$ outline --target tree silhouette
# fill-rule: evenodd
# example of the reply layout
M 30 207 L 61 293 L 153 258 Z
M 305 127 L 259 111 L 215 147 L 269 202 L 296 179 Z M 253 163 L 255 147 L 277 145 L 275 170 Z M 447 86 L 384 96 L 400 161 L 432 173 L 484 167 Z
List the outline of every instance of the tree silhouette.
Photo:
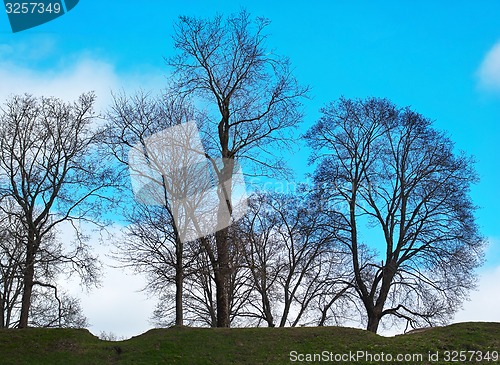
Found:
M 173 69 L 174 92 L 197 97 L 200 102 L 206 102 L 207 118 L 201 126 L 202 131 L 206 133 L 207 157 L 216 167 L 216 158 L 222 158 L 223 163 L 217 170 L 219 204 L 218 225 L 226 227 L 231 223 L 225 212 L 233 212 L 234 205 L 232 190 L 230 182 L 234 175 L 236 158 L 242 163 L 247 160 L 251 162 L 256 171 L 276 172 L 283 165 L 274 158 L 271 146 L 274 142 L 285 143 L 287 128 L 296 126 L 302 117 L 300 110 L 300 99 L 305 95 L 306 89 L 299 87 L 290 69 L 289 61 L 270 52 L 265 45 L 266 37 L 264 33 L 269 21 L 263 18 L 251 19 L 248 13 L 244 11 L 224 19 L 221 15 L 209 20 L 182 16 L 175 26 L 174 42 L 179 54 L 167 61 Z M 229 284 L 231 269 L 229 264 L 231 244 L 227 227 L 216 232 L 216 251 L 209 254 L 214 269 L 217 303 L 217 326 L 228 327 L 230 323 Z
M 384 99 L 351 100 L 343 98 L 322 109 L 323 116 L 305 135 L 314 151 L 312 159 L 320 158 L 314 177 L 318 196 L 328 209 L 331 227 L 339 241 L 349 250 L 354 274 L 354 288 L 367 314 L 367 329 L 376 332 L 383 317 L 390 316 L 405 320 L 414 327 L 423 322 L 429 324 L 447 320 L 457 309 L 475 283 L 474 269 L 482 262 L 483 240 L 474 219 L 475 208 L 469 196 L 470 185 L 477 180 L 472 159 L 462 153 L 454 154 L 453 144 L 445 134 L 434 129 L 430 120 L 408 108 L 399 108 Z

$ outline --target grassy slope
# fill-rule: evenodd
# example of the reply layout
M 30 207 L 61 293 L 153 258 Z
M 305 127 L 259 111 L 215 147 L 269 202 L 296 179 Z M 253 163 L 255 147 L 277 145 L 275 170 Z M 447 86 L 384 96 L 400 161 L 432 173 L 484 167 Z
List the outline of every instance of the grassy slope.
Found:
M 307 328 L 256 328 L 234 329 L 207 329 L 178 327 L 152 330 L 126 341 L 114 342 L 101 341 L 85 330 L 51 329 L 0 330 L 0 365 L 13 364 L 62 364 L 66 365 L 77 364 L 211 364 L 223 365 L 230 364 L 290 364 L 289 353 L 294 350 L 301 353 L 319 353 L 323 351 L 330 351 L 334 353 L 347 353 L 351 351 L 367 351 L 373 354 L 382 353 L 424 353 L 424 361 L 419 364 L 428 364 L 427 355 L 429 351 L 440 351 L 442 361 L 445 350 L 463 350 L 500 351 L 500 323 L 462 323 L 418 333 L 390 338 L 384 338 L 362 330 L 333 327 Z M 431 364 L 443 364 L 447 362 L 439 361 Z

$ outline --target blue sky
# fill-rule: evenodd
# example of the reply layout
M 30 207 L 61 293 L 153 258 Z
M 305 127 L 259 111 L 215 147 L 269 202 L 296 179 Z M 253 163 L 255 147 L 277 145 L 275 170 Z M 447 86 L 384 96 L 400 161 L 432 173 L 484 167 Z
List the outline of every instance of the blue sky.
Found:
M 174 1 L 80 0 L 79 4 L 69 13 L 53 21 L 29 30 L 13 34 L 6 15 L 0 15 L 0 96 L 3 100 L 9 93 L 28 92 L 72 98 L 85 91 L 96 90 L 102 108 L 110 101 L 110 91 L 122 89 L 131 92 L 140 87 L 157 90 L 161 89 L 168 71 L 163 58 L 173 54 L 172 25 L 179 15 L 209 16 L 236 12 L 245 7 L 253 16 L 263 16 L 270 19 L 268 46 L 279 54 L 289 57 L 300 82 L 311 87 L 311 99 L 305 101 L 304 130 L 318 118 L 320 107 L 342 95 L 354 98 L 371 96 L 386 97 L 401 106 L 409 106 L 435 121 L 435 126 L 448 132 L 457 148 L 475 156 L 481 181 L 473 190 L 473 199 L 481 208 L 478 212 L 478 221 L 490 243 L 485 267 L 481 271 L 490 286 L 500 281 L 500 232 L 498 208 L 500 195 L 497 185 L 500 178 L 499 162 L 500 111 L 500 1 L 456 1 L 452 2 L 420 1 L 320 1 L 316 2 L 288 1 Z M 297 180 L 302 179 L 308 151 L 299 152 L 290 165 L 297 170 Z M 500 294 L 500 287 L 488 287 Z M 482 309 L 487 304 L 476 302 Z

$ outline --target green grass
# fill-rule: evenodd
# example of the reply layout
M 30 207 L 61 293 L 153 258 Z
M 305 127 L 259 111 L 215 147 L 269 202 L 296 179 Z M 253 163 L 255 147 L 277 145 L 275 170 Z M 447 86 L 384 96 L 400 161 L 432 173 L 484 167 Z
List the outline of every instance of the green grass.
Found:
M 444 361 L 445 351 L 481 351 L 484 355 L 488 351 L 500 351 L 500 323 L 461 323 L 446 327 L 430 329 L 424 332 L 388 338 L 382 337 L 362 330 L 336 327 L 302 328 L 260 328 L 218 329 L 177 327 L 151 330 L 139 336 L 123 341 L 112 342 L 100 340 L 86 330 L 64 329 L 44 329 L 0 330 L 0 364 L 66 365 L 77 364 L 215 364 L 219 365 L 234 364 L 285 364 L 298 363 L 309 364 L 315 362 L 290 362 L 290 352 L 295 350 L 297 354 L 310 354 L 326 352 L 334 354 L 346 354 L 361 351 L 374 355 L 381 354 L 422 354 L 422 361 L 410 361 L 401 363 L 418 364 L 458 364 L 467 363 L 500 364 L 500 361 L 472 361 L 460 362 Z M 432 362 L 428 359 L 429 352 L 434 353 L 439 352 L 440 360 Z M 371 363 L 361 360 L 355 364 Z M 397 361 L 384 362 L 391 365 Z M 467 358 L 474 353 L 467 352 Z M 373 364 L 383 362 L 373 360 Z M 323 362 L 332 364 L 338 362 Z

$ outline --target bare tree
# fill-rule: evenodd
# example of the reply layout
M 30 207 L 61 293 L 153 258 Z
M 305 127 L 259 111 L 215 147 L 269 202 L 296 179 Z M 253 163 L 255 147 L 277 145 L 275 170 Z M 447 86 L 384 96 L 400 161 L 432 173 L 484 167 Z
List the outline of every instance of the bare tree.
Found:
M 186 317 L 190 324 L 213 327 L 217 326 L 216 302 L 215 293 L 215 285 L 213 269 L 209 255 L 206 249 L 207 245 L 214 245 L 214 240 L 213 236 L 203 237 L 203 242 L 197 241 L 198 246 L 191 246 L 193 251 L 191 266 L 186 274 Z
M 92 109 L 96 97 L 90 93 L 82 95 L 74 104 L 65 103 L 58 99 L 42 97 L 38 99 L 29 95 L 15 96 L 9 99 L 1 110 L 0 119 L 0 196 L 3 214 L 20 226 L 16 239 L 22 247 L 21 277 L 22 287 L 19 327 L 28 327 L 33 290 L 36 285 L 49 286 L 53 284 L 41 281 L 48 276 L 36 276 L 40 273 L 61 265 L 79 274 L 83 281 L 89 285 L 97 281 L 99 272 L 97 259 L 90 254 L 86 242 L 86 237 L 80 229 L 79 222 L 97 223 L 101 205 L 110 201 L 104 190 L 113 185 L 113 174 L 95 154 L 99 142 L 100 134 L 93 124 L 94 116 Z M 55 228 L 65 221 L 75 230 L 75 240 L 73 247 L 64 247 L 61 242 L 54 241 Z M 14 207 L 4 202 L 14 202 Z
M 47 235 L 41 244 L 39 249 L 42 253 L 37 257 L 35 275 L 34 288 L 32 294 L 32 302 L 30 308 L 29 325 L 37 327 L 69 327 L 82 328 L 87 326 L 88 324 L 78 300 L 67 295 L 58 288 L 57 279 L 59 275 L 68 269 L 65 260 L 56 260 L 62 253 L 62 244 L 56 240 L 56 235 Z M 21 306 L 21 298 L 23 290 L 23 265 L 25 261 L 24 228 L 13 212 L 19 209 L 11 199 L 4 199 L 3 204 L 3 210 L 0 210 L 0 229 L 1 233 L 0 244 L 0 328 L 13 328 L 19 325 Z M 5 215 L 4 210 L 10 213 Z
M 339 272 L 341 255 L 336 252 L 337 248 L 330 232 L 324 229 L 322 220 L 324 216 L 319 213 L 320 206 L 310 201 L 308 194 L 287 195 L 267 193 L 253 195 L 250 200 L 249 213 L 238 223 L 240 243 L 251 279 L 252 290 L 258 293 L 257 298 L 247 303 L 248 312 L 245 316 L 263 319 L 269 327 L 317 323 L 318 311 L 317 303 L 324 303 L 328 299 L 322 308 L 325 318 L 319 321 L 323 324 L 326 320 L 327 314 L 334 304 L 342 299 L 349 286 L 345 281 L 346 277 L 333 277 Z
M 163 206 L 135 205 L 126 215 L 128 224 L 125 228 L 121 237 L 114 242 L 117 249 L 114 256 L 125 267 L 129 267 L 138 273 L 146 274 L 147 284 L 145 290 L 158 296 L 159 300 L 158 306 L 153 315 L 154 322 L 161 326 L 183 325 L 186 317 L 185 311 L 190 304 L 184 289 L 185 283 L 193 275 L 193 268 L 200 259 L 198 242 L 182 243 L 175 234 L 174 222 L 168 210 Z M 187 318 L 190 323 L 194 323 L 193 319 L 189 314 Z M 202 282 L 196 282 L 196 285 L 202 285 Z M 201 270 L 197 275 L 204 275 Z
M 17 325 L 20 302 L 23 287 L 22 274 L 22 264 L 24 256 L 24 246 L 21 239 L 22 233 L 22 225 L 15 218 L 0 211 L 1 220 L 0 221 L 0 315 L 0 328 L 6 328 L 13 327 Z M 11 212 L 14 204 L 7 199 L 1 203 L 11 206 L 7 209 Z
M 335 244 L 332 248 L 326 251 L 321 258 L 321 276 L 317 278 L 319 288 L 317 289 L 318 295 L 315 297 L 310 310 L 319 313 L 313 316 L 318 326 L 333 325 L 341 325 L 347 321 L 351 321 L 353 317 L 353 304 L 357 304 L 355 294 L 352 289 L 352 271 L 350 263 L 348 259 L 348 255 Z
M 227 184 L 234 176 L 236 159 L 243 163 L 247 160 L 258 170 L 277 171 L 281 165 L 273 155 L 270 143 L 286 144 L 288 129 L 297 125 L 302 116 L 300 112 L 300 99 L 307 91 L 299 87 L 290 69 L 290 64 L 287 59 L 278 57 L 267 49 L 265 30 L 270 21 L 262 18 L 251 19 L 248 13 L 244 11 L 225 19 L 221 15 L 209 20 L 182 16 L 176 25 L 174 38 L 175 46 L 180 52 L 178 56 L 167 61 L 173 69 L 174 92 L 197 97 L 200 103 L 206 102 L 207 117 L 201 128 L 206 133 L 207 157 L 215 168 L 219 187 L 219 198 L 218 227 L 228 227 L 231 222 L 226 212 L 232 213 L 234 206 L 231 184 Z M 230 306 L 229 283 L 231 275 L 230 260 L 231 244 L 228 229 L 224 228 L 216 232 L 216 250 L 210 254 L 215 276 L 217 304 L 217 326 L 224 327 L 230 326 Z M 220 157 L 223 163 L 216 163 Z
M 217 327 L 216 302 L 216 287 L 213 268 L 209 253 L 214 251 L 215 241 L 214 234 L 192 242 L 184 246 L 184 256 L 187 263 L 184 268 L 183 316 L 184 320 L 187 325 Z M 231 268 L 232 266 L 229 294 L 230 293 L 231 325 L 248 325 L 241 313 L 244 307 L 248 302 L 247 296 L 249 291 L 249 285 L 243 285 L 248 279 L 238 260 L 238 253 L 231 252 Z M 163 326 L 171 325 L 172 304 L 175 295 L 168 284 L 168 279 L 157 278 L 150 284 L 162 289 L 155 292 L 159 294 L 159 301 L 153 315 L 153 320 L 156 325 Z M 212 246 L 207 250 L 208 245 Z
M 322 200 L 326 202 L 332 230 L 336 232 L 336 239 L 349 250 L 354 276 L 354 287 L 367 315 L 367 329 L 376 333 L 382 318 L 389 316 L 407 321 L 409 325 L 430 324 L 447 320 L 457 309 L 475 283 L 474 269 L 482 262 L 483 239 L 478 230 L 474 217 L 475 208 L 469 196 L 469 188 L 477 179 L 471 159 L 462 153 L 455 155 L 452 143 L 445 134 L 434 129 L 430 120 L 407 108 L 399 108 L 384 99 L 349 100 L 343 98 L 323 109 L 323 116 L 305 135 L 314 150 L 313 158 L 320 158 L 315 175 L 317 190 Z M 371 256 L 362 253 L 363 243 L 382 253 Z
M 279 240 L 272 235 L 272 229 L 277 223 L 277 219 L 276 215 L 271 213 L 266 205 L 265 195 L 254 195 L 249 200 L 249 211 L 245 217 L 237 223 L 239 234 L 239 244 L 242 248 L 243 255 L 251 277 L 251 287 L 257 294 L 255 299 L 248 303 L 249 309 L 248 317 L 256 317 L 263 320 L 270 327 L 275 327 L 275 304 L 280 299 L 277 291 L 278 279 L 281 269 L 281 264 L 279 258 L 282 247 Z
M 145 141 L 171 127 L 182 125 L 195 119 L 195 112 L 187 99 L 180 97 L 153 97 L 146 93 L 140 92 L 131 97 L 120 95 L 114 97 L 114 102 L 108 114 L 107 135 L 106 144 L 113 155 L 123 168 L 119 174 L 122 179 L 129 181 L 129 172 L 145 180 L 148 186 L 146 194 L 153 202 L 140 201 L 134 207 L 132 195 L 124 202 L 125 217 L 129 224 L 125 230 L 126 239 L 115 242 L 119 251 L 116 256 L 122 263 L 148 275 L 147 291 L 158 293 L 161 298 L 169 297 L 170 285 L 175 284 L 175 325 L 183 325 L 183 285 L 186 271 L 185 256 L 189 251 L 185 249 L 185 243 L 182 238 L 183 228 L 175 219 L 182 215 L 180 205 L 174 203 L 174 198 L 193 190 L 192 185 L 198 182 L 189 177 L 199 175 L 192 169 L 199 169 L 198 164 L 192 164 L 191 157 L 185 153 L 189 143 L 189 136 L 179 136 L 177 154 L 169 156 L 167 161 L 160 146 L 154 149 Z M 145 166 L 137 166 L 129 161 L 130 152 L 136 150 L 147 151 L 147 168 L 154 171 L 151 175 L 140 170 Z M 160 312 L 166 315 L 169 311 L 157 310 L 155 315 L 156 321 Z M 194 198 L 189 204 L 196 206 L 197 202 Z M 168 144 L 170 141 L 160 141 Z
M 48 284 L 44 284 L 36 287 L 33 291 L 33 300 L 30 309 L 30 318 L 29 322 L 30 326 L 36 327 L 55 328 L 53 327 L 64 328 L 87 328 L 89 324 L 87 319 L 84 315 L 78 299 L 70 296 L 67 294 L 59 291 L 56 285 Z
M 177 252 L 183 247 L 177 243 L 173 228 L 173 222 L 166 209 L 162 207 L 155 207 L 143 205 L 134 207 L 127 215 L 128 224 L 124 231 L 124 236 L 116 240 L 115 244 L 118 250 L 115 255 L 124 267 L 132 267 L 136 273 L 146 273 L 148 285 L 144 288 L 151 293 L 163 293 L 170 290 L 172 285 L 176 287 L 175 295 L 176 310 L 175 325 L 183 325 L 182 292 L 184 269 L 182 265 L 184 252 Z

